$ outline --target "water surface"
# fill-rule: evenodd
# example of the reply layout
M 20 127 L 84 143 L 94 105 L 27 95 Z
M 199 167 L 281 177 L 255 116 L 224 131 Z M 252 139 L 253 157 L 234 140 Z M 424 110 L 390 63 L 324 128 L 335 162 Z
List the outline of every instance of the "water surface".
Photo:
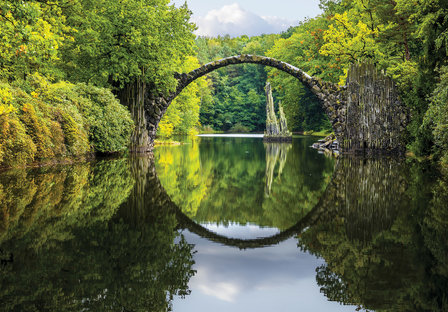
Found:
M 264 144 L 259 137 L 200 137 L 180 146 L 157 146 L 154 156 L 103 160 L 66 166 L 9 170 L 0 173 L 0 311 L 166 311 L 298 311 L 444 311 L 448 309 L 448 242 L 448 180 L 428 165 L 388 158 L 372 159 L 345 157 L 337 160 L 320 155 L 310 148 L 313 138 L 298 137 L 290 144 Z

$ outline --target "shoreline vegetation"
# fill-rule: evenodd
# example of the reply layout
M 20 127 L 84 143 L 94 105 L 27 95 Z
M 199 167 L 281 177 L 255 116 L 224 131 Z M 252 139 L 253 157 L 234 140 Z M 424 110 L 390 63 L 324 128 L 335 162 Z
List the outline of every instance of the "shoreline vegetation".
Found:
M 128 110 L 120 104 L 111 91 L 85 84 L 73 84 L 65 82 L 51 83 L 37 74 L 31 76 L 20 86 L 0 82 L 0 96 L 2 100 L 2 111 L 0 111 L 0 167 L 21 167 L 27 165 L 33 166 L 37 164 L 66 162 L 76 162 L 78 158 L 90 159 L 96 154 L 108 154 L 126 151 L 130 136 L 134 125 Z M 32 90 L 29 94 L 26 90 Z

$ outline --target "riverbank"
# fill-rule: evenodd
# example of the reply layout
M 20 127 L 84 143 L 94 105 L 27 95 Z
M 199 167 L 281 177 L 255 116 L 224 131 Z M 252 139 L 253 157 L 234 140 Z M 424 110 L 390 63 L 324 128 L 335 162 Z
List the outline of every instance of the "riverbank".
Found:
M 300 133 L 296 133 L 299 134 L 309 136 L 326 137 L 327 137 L 333 133 L 332 131 L 325 130 L 319 131 L 315 131 L 311 130 L 309 131 L 305 131 Z

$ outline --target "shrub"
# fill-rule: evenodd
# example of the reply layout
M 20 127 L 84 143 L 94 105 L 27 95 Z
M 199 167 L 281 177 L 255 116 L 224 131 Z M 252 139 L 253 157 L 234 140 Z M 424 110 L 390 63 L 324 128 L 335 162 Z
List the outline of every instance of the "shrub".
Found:
M 0 114 L 0 165 L 7 166 L 14 166 L 21 165 L 34 160 L 37 149 L 31 137 L 27 135 L 25 128 L 21 123 L 15 113 L 10 113 L 8 114 Z
M 64 137 L 64 142 L 67 147 L 68 151 L 71 155 L 79 155 L 88 153 L 90 150 L 89 144 L 86 131 L 84 131 L 83 126 L 78 124 L 72 116 L 63 110 L 59 110 L 57 116 L 58 114 Z
M 46 85 L 39 82 L 40 88 L 39 90 L 42 94 L 43 98 L 61 111 L 68 113 L 72 117 L 73 122 L 69 121 L 63 116 L 66 123 L 69 123 L 73 133 L 75 124 L 82 125 L 95 152 L 100 152 L 104 153 L 113 152 L 118 152 L 126 150 L 129 144 L 130 136 L 133 130 L 134 124 L 129 112 L 125 107 L 120 104 L 110 90 L 104 88 L 100 88 L 84 84 L 72 84 L 65 82 L 61 82 L 50 85 Z M 68 130 L 66 124 L 64 131 Z M 71 137 L 77 137 L 76 134 Z
M 82 84 L 75 85 L 67 82 L 52 84 L 37 74 L 30 76 L 28 80 L 18 87 L 0 82 L 0 166 L 13 166 L 22 165 L 35 159 L 41 159 L 59 156 L 75 156 L 85 154 L 93 151 L 102 153 L 123 151 L 127 148 L 133 128 L 133 122 L 128 111 L 119 102 L 109 90 Z M 29 94 L 23 91 L 22 87 L 27 90 Z
M 95 151 L 100 152 L 118 152 L 126 150 L 129 144 L 130 137 L 134 128 L 134 124 L 129 112 L 125 107 L 120 104 L 110 90 L 89 85 L 83 84 L 77 84 L 74 88 L 75 92 L 90 101 L 78 101 L 79 108 L 84 117 L 86 118 L 89 130 L 89 138 L 94 147 Z
M 36 154 L 36 158 L 48 158 L 56 156 L 53 150 L 52 151 L 51 135 L 50 131 L 42 121 L 42 118 L 38 119 L 36 112 L 32 104 L 26 103 L 22 109 L 22 113 L 20 119 L 27 129 L 29 134 L 33 141 L 37 149 Z
M 250 132 L 250 129 L 246 126 L 245 126 L 240 123 L 235 123 L 232 128 L 230 128 L 229 132 L 240 133 L 245 133 Z
M 435 145 L 433 151 L 437 158 L 438 156 L 441 160 L 443 166 L 448 167 L 448 66 L 444 66 L 440 71 L 440 81 L 437 85 L 432 95 L 430 104 L 423 121 L 422 128 L 431 130 Z
M 134 124 L 127 109 L 119 103 L 110 90 L 85 84 L 73 84 L 65 82 L 60 82 L 53 84 L 49 84 L 40 77 L 35 75 L 31 84 L 35 86 L 46 102 L 50 103 L 54 106 L 68 113 L 72 116 L 76 124 L 82 124 L 94 151 L 103 153 L 112 152 L 118 152 L 126 150 L 129 144 L 130 136 L 133 130 Z

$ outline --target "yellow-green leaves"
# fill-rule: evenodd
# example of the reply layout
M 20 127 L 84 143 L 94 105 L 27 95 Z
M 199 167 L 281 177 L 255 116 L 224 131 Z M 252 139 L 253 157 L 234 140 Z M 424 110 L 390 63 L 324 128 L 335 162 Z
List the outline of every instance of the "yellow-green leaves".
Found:
M 15 111 L 15 108 L 10 104 L 12 100 L 13 99 L 12 94 L 8 88 L 0 88 L 0 115 L 5 115 Z
M 199 113 L 201 102 L 202 94 L 208 91 L 208 82 L 205 77 L 203 77 L 193 82 L 188 86 L 173 100 L 159 124 L 158 135 L 165 137 L 171 137 L 173 133 L 182 134 L 194 134 L 196 131 L 195 127 L 199 126 Z M 188 56 L 180 66 L 180 72 L 188 72 L 199 67 L 200 65 L 196 57 Z
M 50 76 L 54 75 L 54 62 L 59 59 L 59 49 L 65 40 L 71 38 L 67 33 L 72 29 L 64 24 L 65 20 L 62 11 L 58 5 L 48 5 L 44 3 L 31 1 L 14 1 L 0 0 L 0 79 L 14 80 L 18 78 L 23 78 L 27 75 L 36 71 L 39 71 Z
M 333 22 L 324 33 L 325 44 L 320 48 L 320 53 L 327 56 L 330 55 L 338 57 L 344 62 L 353 62 L 364 57 L 375 57 L 379 52 L 376 46 L 375 38 L 378 34 L 378 28 L 372 29 L 358 17 L 354 10 L 350 10 L 349 12 L 346 11 L 342 14 L 335 14 L 331 20 Z

